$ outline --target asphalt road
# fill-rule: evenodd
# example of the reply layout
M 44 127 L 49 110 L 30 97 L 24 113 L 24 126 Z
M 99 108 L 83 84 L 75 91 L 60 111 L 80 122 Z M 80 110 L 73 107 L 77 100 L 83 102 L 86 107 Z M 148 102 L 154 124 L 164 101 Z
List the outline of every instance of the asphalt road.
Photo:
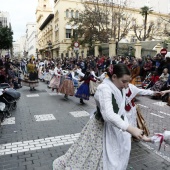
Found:
M 16 110 L 12 112 L 12 117 L 5 120 L 5 121 L 0 128 L 0 170 L 51 170 L 53 160 L 62 155 L 67 151 L 70 146 L 77 138 L 82 129 L 95 109 L 95 103 L 93 97 L 83 105 L 79 104 L 79 99 L 74 97 L 69 97 L 68 101 L 64 100 L 63 95 L 58 95 L 50 89 L 48 89 L 46 84 L 40 81 L 40 84 L 36 91 L 32 92 L 26 86 L 18 90 L 21 92 L 21 97 L 18 102 L 18 106 Z M 151 144 L 140 142 L 132 142 L 132 149 L 128 169 L 131 170 L 162 170 L 160 169 L 170 170 L 170 147 L 166 147 L 165 152 L 163 146 L 160 152 L 157 152 L 158 146 Z M 170 131 L 170 107 L 158 100 L 154 100 L 149 97 L 139 96 L 141 97 L 137 97 L 137 103 L 140 107 L 148 125 L 152 137 L 155 132 L 163 132 L 164 128 Z

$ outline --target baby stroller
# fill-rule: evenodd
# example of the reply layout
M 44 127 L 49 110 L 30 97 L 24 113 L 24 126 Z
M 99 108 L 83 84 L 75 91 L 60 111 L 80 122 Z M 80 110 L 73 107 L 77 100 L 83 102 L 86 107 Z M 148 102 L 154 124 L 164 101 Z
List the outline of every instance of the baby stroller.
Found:
M 148 89 L 149 88 L 151 84 L 151 79 L 150 81 L 151 75 L 151 73 L 149 73 L 146 77 L 142 83 L 142 88 L 144 89 Z
M 5 116 L 7 117 L 11 117 L 11 113 L 10 112 L 11 110 L 15 110 L 17 106 L 17 101 L 20 97 L 20 93 L 15 90 L 10 88 L 11 89 L 7 89 L 3 90 L 5 89 L 0 89 L 2 93 L 0 97 L 0 102 L 5 103 L 6 107 L 5 108 Z

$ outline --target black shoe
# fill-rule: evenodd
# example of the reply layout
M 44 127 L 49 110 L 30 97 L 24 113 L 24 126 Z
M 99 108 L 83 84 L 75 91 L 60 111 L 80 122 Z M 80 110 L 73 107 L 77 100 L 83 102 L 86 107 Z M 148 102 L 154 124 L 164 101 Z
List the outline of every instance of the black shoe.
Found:
M 68 100 L 68 96 L 66 95 L 64 95 L 64 99 L 67 100 Z
M 5 114 L 6 118 L 8 118 L 12 116 L 12 114 L 8 111 L 6 111 L 6 116 Z
M 83 102 L 83 99 L 80 99 L 80 103 L 82 104 L 86 104 Z

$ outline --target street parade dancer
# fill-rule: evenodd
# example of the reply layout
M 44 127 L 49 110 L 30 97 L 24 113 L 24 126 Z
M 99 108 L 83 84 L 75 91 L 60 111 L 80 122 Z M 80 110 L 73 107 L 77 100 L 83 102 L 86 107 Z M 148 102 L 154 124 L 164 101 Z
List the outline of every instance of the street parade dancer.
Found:
M 22 79 L 22 84 L 23 86 L 27 86 L 30 87 L 30 91 L 35 90 L 35 87 L 37 87 L 39 83 L 38 80 L 38 72 L 35 64 L 34 64 L 32 59 L 30 59 L 29 63 L 27 65 L 27 71 L 28 75 L 29 76 L 25 75 L 23 81 Z
M 83 78 L 80 79 L 80 82 L 84 81 L 83 82 L 78 89 L 75 95 L 75 97 L 80 98 L 80 102 L 81 104 L 85 104 L 83 100 L 83 99 L 85 100 L 89 100 L 90 95 L 89 86 L 90 81 L 92 81 L 96 82 L 96 81 L 95 79 L 91 77 L 90 70 L 87 70 Z
M 74 82 L 72 81 L 76 80 L 76 81 L 80 80 L 75 77 L 74 76 L 74 70 L 70 70 L 72 71 L 67 71 L 65 77 L 65 79 L 61 85 L 59 89 L 59 91 L 60 93 L 65 94 L 64 97 L 67 101 L 68 100 L 68 96 L 74 96 L 74 90 L 75 92 L 74 87 Z
M 55 66 L 54 73 L 51 80 L 50 81 L 49 87 L 53 88 L 52 89 L 53 92 L 55 88 L 57 93 L 58 93 L 59 85 L 60 87 L 60 82 L 62 74 L 62 69 L 60 63 L 59 65 L 58 63 L 56 68 Z
M 91 76 L 95 81 L 96 79 L 95 83 L 94 81 L 90 81 L 89 86 L 90 94 L 93 95 L 94 95 L 96 91 L 99 84 L 98 82 L 100 81 L 97 81 L 101 79 L 100 78 L 96 76 L 96 75 L 93 68 L 90 68 L 90 72 Z
M 96 92 L 94 96 L 96 102 L 97 108 L 96 112 L 94 114 L 83 129 L 79 137 L 66 153 L 62 156 L 53 161 L 53 170 L 65 170 L 69 169 L 78 170 L 86 169 L 93 170 L 125 170 L 128 164 L 131 147 L 131 135 L 132 135 L 139 139 L 142 139 L 143 131 L 129 124 L 125 112 L 125 88 L 127 88 L 130 80 L 130 72 L 126 65 L 122 64 L 116 64 L 112 70 L 108 74 L 109 78 L 105 78 L 103 82 L 99 85 Z

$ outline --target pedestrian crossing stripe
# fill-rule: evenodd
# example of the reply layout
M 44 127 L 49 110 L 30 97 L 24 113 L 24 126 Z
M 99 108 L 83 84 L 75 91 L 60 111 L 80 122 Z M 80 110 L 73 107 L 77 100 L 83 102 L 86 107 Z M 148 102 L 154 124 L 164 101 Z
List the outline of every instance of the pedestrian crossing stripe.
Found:
M 46 114 L 42 115 L 34 115 L 35 120 L 38 121 L 43 121 L 56 120 L 56 119 L 53 114 Z
M 31 94 L 29 95 L 25 95 L 28 97 L 39 97 L 39 94 Z
M 11 118 L 7 118 L 0 124 L 3 125 L 10 125 L 15 124 L 15 117 L 9 117 Z
M 88 112 L 84 111 L 73 111 L 75 112 L 70 112 L 71 115 L 75 117 L 83 117 L 90 116 L 90 114 Z

